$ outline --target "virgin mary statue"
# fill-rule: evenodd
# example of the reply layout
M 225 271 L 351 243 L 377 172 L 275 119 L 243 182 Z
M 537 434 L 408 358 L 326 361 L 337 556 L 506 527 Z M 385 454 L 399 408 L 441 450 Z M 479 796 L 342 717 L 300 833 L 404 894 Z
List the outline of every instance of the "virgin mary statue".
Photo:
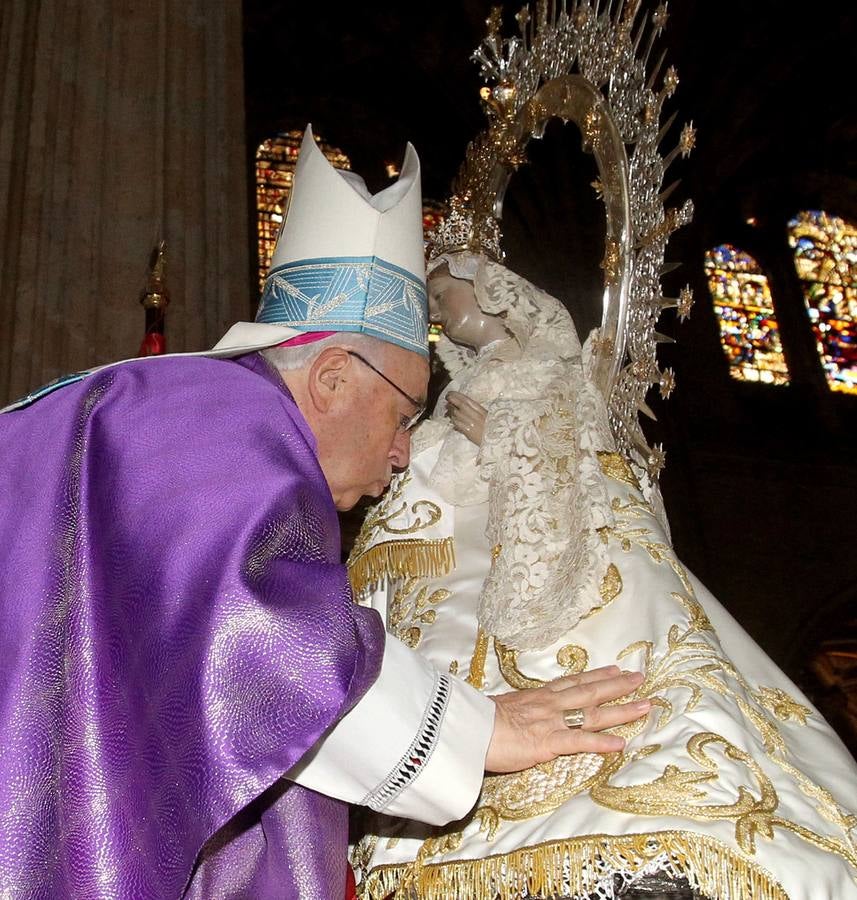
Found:
M 558 677 L 611 663 L 645 672 L 636 696 L 653 701 L 648 718 L 617 730 L 628 741 L 623 752 L 565 757 L 518 773 L 486 776 L 478 802 L 465 818 L 442 831 L 380 815 L 369 821 L 353 855 L 362 897 L 608 898 L 632 896 L 655 885 L 669 896 L 766 900 L 857 897 L 857 766 L 819 713 L 675 555 L 655 487 L 644 471 L 615 447 L 602 394 L 586 376 L 588 348 L 581 349 L 571 318 L 559 302 L 483 253 L 449 251 L 440 237 L 430 264 L 430 310 L 445 332 L 437 348 L 452 380 L 413 439 L 411 464 L 368 517 L 352 554 L 351 575 L 363 601 L 380 610 L 390 632 L 486 694 L 538 685 Z M 568 727 L 589 727 L 570 709 Z

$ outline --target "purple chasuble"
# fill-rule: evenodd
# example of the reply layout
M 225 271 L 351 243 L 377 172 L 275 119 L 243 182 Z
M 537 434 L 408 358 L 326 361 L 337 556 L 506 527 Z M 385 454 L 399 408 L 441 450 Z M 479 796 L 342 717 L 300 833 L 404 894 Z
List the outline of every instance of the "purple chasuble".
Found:
M 332 499 L 316 458 L 314 438 L 279 377 L 255 354 L 237 361 L 165 357 L 133 362 L 92 374 L 23 409 L 0 415 L 0 603 L 0 896 L 14 898 L 260 898 L 345 896 L 346 805 L 289 783 L 281 776 L 358 700 L 377 676 L 383 649 L 383 626 L 377 615 L 354 607 L 340 555 L 338 522 Z

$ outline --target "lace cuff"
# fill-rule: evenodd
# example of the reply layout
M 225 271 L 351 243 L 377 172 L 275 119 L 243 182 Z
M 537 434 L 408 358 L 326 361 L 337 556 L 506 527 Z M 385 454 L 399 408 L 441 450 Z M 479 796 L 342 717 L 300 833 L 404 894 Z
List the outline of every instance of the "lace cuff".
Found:
M 436 676 L 434 688 L 419 729 L 411 744 L 403 755 L 381 784 L 362 799 L 359 803 L 379 812 L 383 810 L 418 777 L 431 757 L 439 739 L 440 727 L 449 703 L 450 695 L 450 678 L 439 671 Z

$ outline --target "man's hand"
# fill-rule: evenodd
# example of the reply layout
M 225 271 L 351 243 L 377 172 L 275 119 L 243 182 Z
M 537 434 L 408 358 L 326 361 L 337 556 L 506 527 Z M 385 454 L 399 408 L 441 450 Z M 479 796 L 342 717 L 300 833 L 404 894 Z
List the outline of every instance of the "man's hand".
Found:
M 487 414 L 486 410 L 482 405 L 457 391 L 449 391 L 446 397 L 447 413 L 454 428 L 478 446 L 481 446 Z
M 601 705 L 631 693 L 643 682 L 643 676 L 640 672 L 624 673 L 615 665 L 557 679 L 541 687 L 493 696 L 496 707 L 494 730 L 486 759 L 486 772 L 513 772 L 550 760 L 560 755 L 584 752 L 609 752 L 621 750 L 626 742 L 620 737 L 597 732 L 638 719 L 649 711 L 651 703 L 647 700 L 609 706 Z M 583 709 L 584 719 L 582 727 L 569 729 L 563 721 L 563 711 Z

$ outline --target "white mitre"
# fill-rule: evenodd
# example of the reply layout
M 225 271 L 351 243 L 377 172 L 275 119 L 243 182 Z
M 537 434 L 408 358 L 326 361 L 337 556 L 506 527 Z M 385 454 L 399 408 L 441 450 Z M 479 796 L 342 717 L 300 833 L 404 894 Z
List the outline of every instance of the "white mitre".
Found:
M 245 352 L 285 341 L 298 332 L 361 332 L 398 345 L 428 357 L 427 314 L 419 160 L 412 144 L 408 144 L 399 180 L 373 196 L 355 173 L 336 170 L 317 146 L 309 125 L 304 135 L 286 215 L 272 259 L 255 322 L 235 324 L 214 349 L 218 351 Z

